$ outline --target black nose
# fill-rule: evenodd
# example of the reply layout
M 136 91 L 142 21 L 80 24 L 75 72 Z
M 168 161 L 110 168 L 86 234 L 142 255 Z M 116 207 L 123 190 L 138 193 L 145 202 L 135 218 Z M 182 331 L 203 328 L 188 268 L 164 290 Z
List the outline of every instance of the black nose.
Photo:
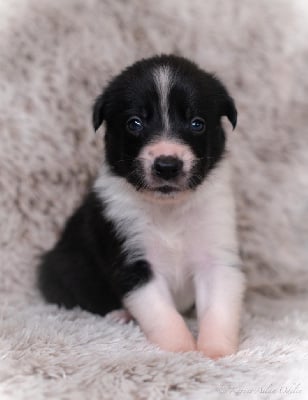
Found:
M 170 156 L 160 156 L 155 159 L 153 166 L 153 168 L 155 175 L 166 180 L 169 180 L 174 178 L 178 176 L 181 171 L 183 167 L 183 161 L 176 157 Z

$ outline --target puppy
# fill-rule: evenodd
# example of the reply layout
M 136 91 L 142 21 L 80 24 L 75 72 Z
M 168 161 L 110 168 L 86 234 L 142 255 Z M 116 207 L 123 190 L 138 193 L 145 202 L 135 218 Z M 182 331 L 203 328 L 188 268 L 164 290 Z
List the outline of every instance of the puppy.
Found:
M 226 154 L 226 138 L 220 120 L 225 115 L 235 129 L 237 114 L 234 102 L 220 81 L 185 58 L 163 55 L 136 62 L 111 81 L 94 105 L 93 122 L 96 131 L 105 120 L 106 127 L 104 141 L 105 145 L 102 166 L 92 189 L 80 207 L 69 219 L 59 240 L 53 249 L 45 254 L 39 267 L 39 287 L 47 300 L 69 308 L 79 306 L 89 311 L 103 315 L 122 308 L 136 320 L 149 340 L 167 351 L 200 351 L 209 357 L 216 358 L 234 353 L 238 346 L 239 324 L 244 283 L 238 252 L 234 204 L 230 183 L 230 171 Z M 196 342 L 186 325 L 181 314 L 196 304 L 199 332 Z

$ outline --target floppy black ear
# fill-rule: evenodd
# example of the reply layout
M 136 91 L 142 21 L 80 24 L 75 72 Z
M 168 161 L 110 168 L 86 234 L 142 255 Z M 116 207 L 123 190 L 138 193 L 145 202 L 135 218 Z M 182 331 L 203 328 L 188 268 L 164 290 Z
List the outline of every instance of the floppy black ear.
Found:
M 221 116 L 226 116 L 229 120 L 232 125 L 234 131 L 237 123 L 237 111 L 234 100 L 229 96 L 227 96 L 224 100 L 222 106 L 221 112 Z
M 93 108 L 92 121 L 95 132 L 100 127 L 104 119 L 105 98 L 105 97 L 102 93 L 100 96 L 98 96 L 94 104 Z

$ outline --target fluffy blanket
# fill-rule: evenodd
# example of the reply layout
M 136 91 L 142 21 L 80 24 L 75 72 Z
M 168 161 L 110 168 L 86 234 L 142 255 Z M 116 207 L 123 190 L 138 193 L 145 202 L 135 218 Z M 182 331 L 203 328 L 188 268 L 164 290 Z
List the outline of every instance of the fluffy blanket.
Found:
M 306 0 L 207 0 L 116 0 L 0 0 L 0 332 L 0 400 L 37 399 L 231 399 L 235 397 L 249 399 L 307 399 L 308 353 L 308 171 L 308 73 L 308 9 Z M 121 325 L 80 310 L 66 311 L 44 303 L 35 285 L 35 273 L 39 255 L 54 243 L 67 217 L 80 201 L 99 166 L 102 138 L 94 135 L 90 124 L 93 99 L 110 78 L 136 59 L 162 52 L 187 56 L 222 78 L 235 98 L 239 113 L 239 125 L 234 134 L 227 126 L 234 172 L 234 188 L 237 200 L 240 244 L 248 281 L 239 354 L 213 362 L 196 353 L 174 354 L 161 351 L 148 343 L 136 324 Z M 192 318 L 187 321 L 195 331 L 197 322 Z

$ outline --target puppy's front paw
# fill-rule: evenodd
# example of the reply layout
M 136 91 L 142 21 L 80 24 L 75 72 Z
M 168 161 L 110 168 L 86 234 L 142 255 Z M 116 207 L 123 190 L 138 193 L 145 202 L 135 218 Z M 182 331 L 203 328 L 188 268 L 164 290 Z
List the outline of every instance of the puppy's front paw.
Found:
M 186 327 L 184 329 L 178 332 L 177 330 L 171 331 L 167 331 L 162 330 L 153 332 L 147 335 L 148 340 L 156 344 L 163 350 L 174 352 L 188 352 L 196 350 L 196 344 L 194 339 L 192 335 Z
M 239 319 L 236 315 L 233 319 L 229 318 L 223 318 L 213 313 L 208 312 L 202 320 L 201 323 L 197 343 L 197 350 L 201 352 L 206 356 L 210 358 L 215 359 L 231 355 L 236 353 L 238 349 L 239 337 Z
M 237 352 L 238 348 L 237 344 L 232 343 L 226 339 L 222 339 L 219 341 L 202 341 L 198 340 L 197 345 L 197 350 L 201 352 L 207 357 L 215 360 L 224 357 L 234 354 Z
M 229 335 L 227 337 L 227 330 L 217 326 L 211 325 L 206 325 L 201 328 L 198 338 L 197 343 L 197 350 L 203 353 L 207 357 L 214 359 L 216 359 L 234 354 L 238 348 L 238 334 L 231 329 L 229 329 L 228 333 Z
M 170 311 L 164 320 L 164 321 L 153 326 L 151 330 L 145 332 L 148 339 L 153 343 L 157 344 L 161 349 L 172 352 L 188 352 L 196 350 L 196 342 L 186 324 L 183 318 L 176 312 Z

